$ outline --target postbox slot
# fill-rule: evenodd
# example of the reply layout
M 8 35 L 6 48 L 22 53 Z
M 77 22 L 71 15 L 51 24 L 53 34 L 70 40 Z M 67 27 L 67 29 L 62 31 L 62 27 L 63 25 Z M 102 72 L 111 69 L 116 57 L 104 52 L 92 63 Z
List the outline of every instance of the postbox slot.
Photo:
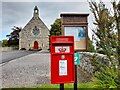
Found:
M 72 44 L 74 42 L 69 42 L 71 41 L 64 43 L 66 42 L 51 42 L 54 44 Z
M 56 54 L 54 55 L 71 55 L 75 53 L 70 52 L 72 53 L 51 53 L 52 55 Z

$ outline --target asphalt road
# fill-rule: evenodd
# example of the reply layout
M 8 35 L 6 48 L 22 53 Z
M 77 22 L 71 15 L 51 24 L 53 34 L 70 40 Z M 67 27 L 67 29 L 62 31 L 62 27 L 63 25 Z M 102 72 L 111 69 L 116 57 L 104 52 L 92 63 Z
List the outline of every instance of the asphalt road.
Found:
M 50 55 L 49 51 L 48 51 L 43 50 L 29 55 L 27 55 L 23 57 L 15 59 L 10 62 L 4 64 L 0 66 L 1 68 L 2 66 L 2 78 L 1 76 L 0 81 L 2 81 L 2 88 L 11 88 L 26 87 L 28 88 L 33 87 L 31 88 L 38 86 L 45 85 L 49 85 L 50 83 Z
M 2 54 L 2 62 L 0 62 L 0 64 L 3 63 L 11 61 L 11 60 L 19 58 L 36 52 L 38 51 L 30 51 L 22 50 L 24 51 L 20 50 L 15 50 L 13 51 L 3 51 Z

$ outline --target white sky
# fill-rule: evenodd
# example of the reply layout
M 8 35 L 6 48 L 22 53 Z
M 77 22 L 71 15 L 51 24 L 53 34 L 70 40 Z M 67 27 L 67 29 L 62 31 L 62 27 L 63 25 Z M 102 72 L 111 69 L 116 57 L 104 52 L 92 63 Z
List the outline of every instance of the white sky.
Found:
M 2 30 L 0 33 L 0 36 L 2 31 L 2 36 L 1 35 L 0 40 L 2 39 L 6 39 L 6 35 L 10 33 L 12 30 L 10 29 L 14 26 L 22 27 L 23 28 L 29 21 L 32 18 L 33 14 L 33 10 L 36 5 L 38 6 L 39 10 L 39 15 L 40 17 L 50 30 L 50 25 L 53 24 L 56 18 L 60 18 L 60 14 L 63 12 L 67 12 L 72 13 L 70 12 L 84 13 L 88 13 L 90 14 L 88 19 L 89 25 L 89 36 L 90 38 L 92 34 L 91 29 L 93 28 L 93 24 L 91 23 L 95 20 L 94 19 L 89 9 L 89 5 L 87 1 L 88 0 L 20 0 L 18 3 L 17 0 L 2 0 L 2 3 L 0 3 L 0 17 L 3 17 L 1 18 L 0 19 L 0 28 L 2 28 Z M 112 0 L 105 0 L 106 2 L 105 1 L 106 6 L 110 8 L 111 7 L 110 2 Z M 96 0 L 98 1 L 100 0 Z

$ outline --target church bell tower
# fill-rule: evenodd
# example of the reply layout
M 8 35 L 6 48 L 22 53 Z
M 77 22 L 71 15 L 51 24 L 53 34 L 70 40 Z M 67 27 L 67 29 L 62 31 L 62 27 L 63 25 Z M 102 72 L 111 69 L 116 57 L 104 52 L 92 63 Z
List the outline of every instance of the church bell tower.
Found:
M 37 7 L 38 6 L 35 6 L 34 11 L 34 17 L 37 17 L 35 16 L 39 17 L 39 11 Z

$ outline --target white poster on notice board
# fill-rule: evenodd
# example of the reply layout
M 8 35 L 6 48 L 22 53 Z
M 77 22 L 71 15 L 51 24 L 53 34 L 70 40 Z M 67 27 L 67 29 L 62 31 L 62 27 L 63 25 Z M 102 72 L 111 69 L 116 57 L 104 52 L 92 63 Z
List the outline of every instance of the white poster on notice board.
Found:
M 59 60 L 59 76 L 62 76 L 67 75 L 67 60 Z
M 65 26 L 64 28 L 64 32 L 65 36 L 74 36 L 74 41 L 80 41 L 81 38 L 86 38 L 86 27 L 84 26 Z

